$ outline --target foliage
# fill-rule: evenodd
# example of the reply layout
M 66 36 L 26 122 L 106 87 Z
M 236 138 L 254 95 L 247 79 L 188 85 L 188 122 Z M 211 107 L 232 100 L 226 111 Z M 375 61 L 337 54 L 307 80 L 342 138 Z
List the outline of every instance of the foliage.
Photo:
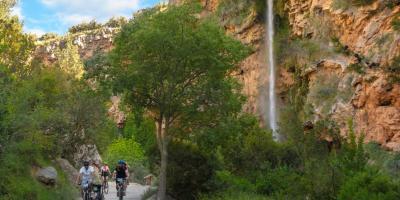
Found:
M 385 3 L 385 4 L 388 8 L 393 9 L 395 6 L 400 4 L 400 1 L 398 0 L 387 0 Z
M 48 166 L 49 162 L 45 158 L 41 157 L 42 154 L 35 144 L 28 141 L 19 143 L 13 143 L 7 147 L 6 151 L 0 156 L 0 175 L 2 178 L 0 181 L 0 199 L 18 200 L 21 199 L 68 199 L 72 196 L 76 196 L 76 190 L 68 182 L 65 176 L 60 169 L 57 169 L 58 173 L 58 180 L 56 188 L 49 188 L 43 185 L 34 179 L 31 174 L 32 169 L 31 166 L 44 167 Z
M 223 115 L 230 110 L 225 110 L 226 106 L 241 103 L 237 85 L 228 75 L 233 71 L 238 64 L 247 54 L 247 49 L 239 42 L 225 35 L 224 31 L 215 22 L 210 19 L 203 20 L 196 17 L 200 10 L 198 5 L 185 4 L 179 7 L 172 6 L 163 12 L 146 11 L 137 17 L 124 27 L 115 40 L 115 48 L 112 52 L 112 66 L 109 74 L 112 80 L 116 92 L 124 92 L 126 102 L 130 105 L 131 109 L 141 111 L 154 119 L 158 127 L 156 132 L 157 144 L 161 154 L 160 180 L 159 195 L 165 195 L 164 191 L 166 182 L 166 177 L 168 145 L 175 135 L 182 134 L 198 125 L 203 126 L 212 125 L 211 116 L 217 118 L 218 114 Z
M 56 65 L 68 74 L 78 79 L 82 77 L 84 72 L 83 69 L 83 65 L 78 51 L 78 47 L 74 45 L 73 44 L 71 38 L 66 39 L 65 47 L 64 48 L 60 48 L 56 53 L 58 59 Z
M 154 135 L 154 133 L 156 129 L 154 121 L 150 119 L 145 118 L 139 121 L 139 120 L 135 118 L 134 114 L 130 114 L 127 118 L 125 126 L 123 131 L 125 139 L 126 138 L 128 138 L 133 137 L 141 146 L 146 154 L 151 153 L 152 149 L 156 144 L 156 139 Z
M 371 143 L 366 144 L 364 148 L 372 166 L 378 169 L 383 173 L 385 173 L 397 179 L 400 178 L 399 170 L 400 166 L 400 154 L 395 152 L 388 151 L 381 148 L 381 147 L 378 143 L 374 142 L 369 142 Z
M 209 187 L 211 185 L 207 184 L 212 178 L 214 174 L 214 167 L 211 160 L 197 147 L 191 144 L 187 144 L 184 142 L 172 142 L 170 146 L 169 153 L 169 161 L 167 177 L 167 188 L 168 194 L 177 199 L 188 200 L 195 199 L 201 193 L 207 192 L 213 189 Z
M 375 2 L 377 0 L 334 0 L 332 4 L 334 9 L 341 9 L 346 10 L 352 7 L 353 6 L 357 7 L 369 5 Z
M 351 71 L 353 71 L 360 74 L 365 74 L 365 73 L 364 69 L 365 70 L 361 63 L 352 63 L 354 64 L 350 64 L 347 69 Z
M 30 36 L 23 33 L 22 26 L 17 16 L 10 16 L 10 11 L 11 7 L 15 4 L 15 0 L 6 0 L 0 2 L 0 38 L 2 38 L 0 41 L 0 65 L 6 66 L 13 73 L 19 76 L 24 76 L 29 72 L 28 68 L 29 68 L 28 62 L 29 56 L 32 51 L 34 46 L 32 38 Z
M 105 161 L 111 165 L 118 163 L 118 160 L 125 160 L 128 164 L 133 166 L 133 165 L 142 163 L 144 159 L 144 153 L 140 146 L 135 140 L 134 138 L 125 139 L 121 138 L 120 139 L 116 139 L 113 143 L 109 145 L 105 154 L 104 159 Z
M 251 200 L 271 200 L 274 198 L 271 198 L 256 194 L 250 192 L 238 191 L 225 191 L 227 192 L 222 192 L 218 194 L 207 196 L 202 197 L 199 199 L 204 200 Z
M 79 33 L 81 32 L 94 30 L 98 29 L 102 27 L 102 25 L 94 20 L 93 20 L 89 22 L 84 22 L 80 24 L 76 25 L 73 26 L 69 28 L 68 32 L 72 34 Z
M 113 17 L 107 21 L 104 25 L 104 26 L 112 28 L 117 28 L 121 27 L 129 22 L 128 21 L 125 17 Z
M 324 113 L 328 113 L 336 99 L 338 92 L 338 86 L 340 79 L 335 75 L 331 75 L 327 77 L 321 74 L 322 75 L 317 75 L 316 80 L 314 84 L 310 86 L 310 91 L 308 97 L 309 101 L 307 102 L 312 102 L 315 106 L 323 108 L 322 111 Z
M 400 30 L 400 15 L 396 15 L 394 19 L 392 20 L 391 24 L 394 30 L 399 32 Z
M 233 25 L 241 25 L 245 23 L 249 18 L 251 18 L 253 13 L 255 12 L 259 12 L 258 15 L 263 15 L 263 11 L 265 7 L 265 2 L 258 0 L 255 1 L 251 0 L 224 0 L 218 5 L 217 14 L 222 24 L 226 26 Z
M 338 199 L 341 200 L 356 200 L 360 199 L 367 200 L 385 200 L 400 199 L 400 193 L 398 189 L 400 186 L 399 182 L 394 182 L 388 175 L 382 174 L 375 170 L 370 169 L 370 170 L 363 171 L 356 174 L 351 178 L 345 182 L 343 186 L 339 192 Z
M 389 81 L 393 83 L 400 83 L 400 56 L 399 56 L 395 58 L 394 59 L 390 65 L 385 68 L 385 71 L 388 73 L 389 77 Z
M 60 38 L 60 36 L 58 34 L 54 33 L 47 33 L 43 35 L 37 40 L 42 41 L 50 40 Z

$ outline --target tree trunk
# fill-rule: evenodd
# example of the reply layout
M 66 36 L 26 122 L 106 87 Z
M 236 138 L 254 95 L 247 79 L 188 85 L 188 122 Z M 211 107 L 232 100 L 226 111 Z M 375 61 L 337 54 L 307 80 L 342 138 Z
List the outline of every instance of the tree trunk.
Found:
M 164 119 L 157 121 L 157 137 L 158 145 L 161 157 L 161 162 L 159 178 L 159 185 L 158 189 L 157 200 L 166 200 L 167 171 L 168 157 L 168 142 L 169 144 L 167 133 L 167 128 L 166 121 L 168 121 Z
M 158 191 L 157 200 L 165 200 L 166 198 L 166 194 L 167 176 L 167 170 L 168 158 L 167 145 L 168 144 L 164 143 L 163 148 L 160 152 L 161 154 L 161 163 L 159 179 L 159 186 Z

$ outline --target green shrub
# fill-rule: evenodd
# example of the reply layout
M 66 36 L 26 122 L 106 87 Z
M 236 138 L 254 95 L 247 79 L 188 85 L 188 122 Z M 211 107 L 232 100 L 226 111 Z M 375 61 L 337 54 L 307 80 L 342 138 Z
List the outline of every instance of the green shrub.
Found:
M 350 64 L 347 69 L 351 71 L 357 72 L 359 74 L 365 74 L 364 68 L 361 63 L 352 63 L 354 64 Z
M 394 30 L 396 31 L 400 31 L 400 15 L 397 15 L 392 21 L 391 23 Z
M 396 57 L 389 66 L 385 67 L 385 71 L 388 73 L 389 77 L 389 81 L 392 83 L 400 83 L 400 56 L 398 57 Z
M 333 37 L 332 40 L 332 42 L 334 46 L 334 51 L 337 53 L 341 53 L 345 55 L 350 55 L 351 52 L 350 51 L 347 46 L 345 46 L 340 42 L 339 38 L 335 37 Z
M 213 166 L 211 160 L 194 145 L 183 142 L 172 142 L 169 147 L 169 161 L 167 177 L 167 189 L 168 193 L 172 196 L 177 199 L 188 200 L 195 199 L 200 193 L 204 193 L 208 192 L 214 189 L 209 185 L 209 181 L 213 178 L 214 174 L 215 166 Z
M 253 193 L 240 191 L 228 191 L 213 195 L 205 196 L 201 197 L 200 200 L 272 200 L 272 198 L 271 198 Z
M 125 17 L 112 17 L 110 20 L 105 23 L 105 25 L 106 27 L 115 28 L 121 27 L 129 22 L 128 21 Z
M 334 9 L 341 9 L 346 10 L 352 7 L 352 6 L 356 6 L 357 7 L 369 5 L 375 2 L 377 0 L 334 0 L 332 5 Z
M 355 176 L 346 181 L 339 191 L 338 200 L 391 200 L 398 199 L 400 198 L 399 183 L 393 181 L 387 175 L 379 173 L 378 171 L 369 169 L 356 174 Z
M 43 157 L 43 152 L 41 152 L 39 147 L 33 144 L 29 141 L 22 141 L 22 142 L 10 144 L 1 155 L 0 160 L 0 184 L 0 199 L 11 200 L 30 199 L 34 200 L 45 199 L 58 199 L 67 200 L 76 195 L 76 190 L 69 184 L 67 179 L 60 169 L 57 168 L 58 176 L 57 184 L 55 188 L 49 188 L 36 180 L 32 175 L 33 166 L 40 167 L 45 167 L 51 164 L 48 158 Z
M 114 164 L 118 162 L 118 160 L 124 160 L 130 165 L 134 166 L 135 164 L 139 164 L 143 162 L 144 160 L 144 153 L 140 146 L 136 141 L 134 138 L 126 139 L 121 138 L 116 140 L 111 144 L 109 145 L 103 159 L 111 165 Z
M 57 34 L 55 33 L 47 33 L 43 35 L 37 40 L 43 41 L 50 40 L 58 38 L 59 38 L 61 37 Z
M 338 92 L 338 86 L 340 79 L 335 75 L 333 74 L 328 77 L 327 77 L 323 75 L 317 75 L 316 80 L 314 84 L 310 86 L 310 91 L 308 95 L 309 102 L 312 102 L 315 106 L 320 107 L 322 107 L 322 112 L 324 113 L 328 113 L 336 99 Z
M 89 22 L 84 22 L 80 24 L 76 25 L 73 26 L 69 28 L 68 32 L 73 34 L 76 33 L 87 31 L 95 30 L 101 28 L 102 26 L 102 25 L 94 20 L 93 20 Z
M 386 0 L 385 3 L 385 4 L 388 8 L 393 9 L 396 5 L 400 5 L 400 0 Z
M 260 7 L 258 9 L 264 5 L 262 4 L 254 2 L 256 1 L 248 0 L 223 0 L 219 5 L 217 10 L 217 14 L 219 17 L 223 25 L 241 25 L 246 19 L 246 18 L 250 16 L 253 10 L 257 9 L 256 6 Z

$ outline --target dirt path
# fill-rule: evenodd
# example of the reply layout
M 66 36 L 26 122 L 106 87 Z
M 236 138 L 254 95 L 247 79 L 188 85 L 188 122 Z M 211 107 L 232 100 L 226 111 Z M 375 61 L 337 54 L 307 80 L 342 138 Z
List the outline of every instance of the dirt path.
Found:
M 124 198 L 124 200 L 141 200 L 141 195 L 145 192 L 148 187 L 147 186 L 143 186 L 139 184 L 135 183 L 130 183 L 127 189 L 126 195 Z M 115 185 L 115 182 L 109 182 L 109 192 L 106 196 L 105 194 L 105 200 L 118 200 L 116 193 L 117 193 Z

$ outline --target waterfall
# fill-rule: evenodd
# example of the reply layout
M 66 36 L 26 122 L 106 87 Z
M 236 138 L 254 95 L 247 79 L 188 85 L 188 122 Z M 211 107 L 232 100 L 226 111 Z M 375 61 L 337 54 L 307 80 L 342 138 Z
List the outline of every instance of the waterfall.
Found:
M 266 12 L 267 20 L 267 26 L 266 24 L 267 30 L 267 39 L 267 45 L 268 57 L 267 55 L 269 70 L 269 125 L 273 132 L 273 136 L 275 140 L 279 140 L 279 135 L 277 132 L 278 127 L 277 122 L 276 105 L 275 82 L 276 81 L 275 76 L 275 71 L 274 48 L 273 44 L 274 36 L 274 25 L 273 0 L 267 0 L 267 8 Z

